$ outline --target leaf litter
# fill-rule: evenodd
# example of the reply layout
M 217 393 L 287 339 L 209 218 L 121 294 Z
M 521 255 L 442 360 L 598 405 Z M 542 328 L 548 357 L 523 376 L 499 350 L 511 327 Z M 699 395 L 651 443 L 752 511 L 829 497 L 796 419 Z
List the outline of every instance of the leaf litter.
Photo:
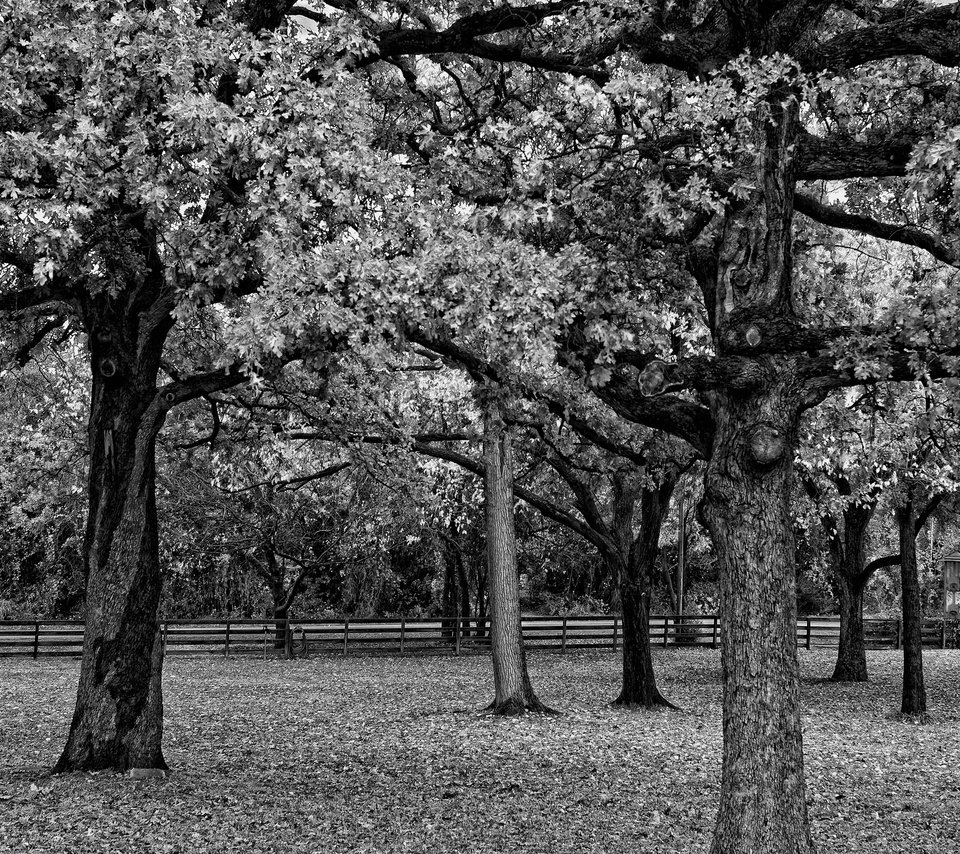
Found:
M 489 657 L 315 658 L 290 662 L 235 658 L 173 658 L 166 663 L 164 751 L 173 773 L 165 780 L 134 780 L 109 773 L 50 776 L 72 712 L 78 665 L 75 660 L 0 660 L 2 735 L 0 742 L 0 852 L 99 852 L 120 854 L 282 852 L 551 852 L 562 853 L 708 852 L 719 787 L 721 700 L 719 654 L 713 650 L 655 650 L 660 689 L 683 710 L 627 710 L 606 705 L 619 691 L 619 658 L 607 652 L 530 655 L 532 680 L 542 700 L 563 714 L 502 719 L 479 713 L 492 697 Z M 925 723 L 892 715 L 899 703 L 899 652 L 870 652 L 870 683 L 842 686 L 821 680 L 833 668 L 833 650 L 801 651 L 808 802 L 815 840 L 823 852 L 941 852 L 955 850 L 960 800 L 960 656 L 951 650 L 924 653 L 931 713 Z

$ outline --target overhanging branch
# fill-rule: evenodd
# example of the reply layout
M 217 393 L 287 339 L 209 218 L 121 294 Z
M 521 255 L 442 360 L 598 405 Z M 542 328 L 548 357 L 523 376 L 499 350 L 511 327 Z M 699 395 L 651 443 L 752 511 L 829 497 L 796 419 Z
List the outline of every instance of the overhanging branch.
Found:
M 846 230 L 851 230 L 883 239 L 923 249 L 936 259 L 951 266 L 960 267 L 960 251 L 940 238 L 910 226 L 884 222 L 864 215 L 851 213 L 838 206 L 823 204 L 812 197 L 798 192 L 795 196 L 795 210 L 825 225 Z

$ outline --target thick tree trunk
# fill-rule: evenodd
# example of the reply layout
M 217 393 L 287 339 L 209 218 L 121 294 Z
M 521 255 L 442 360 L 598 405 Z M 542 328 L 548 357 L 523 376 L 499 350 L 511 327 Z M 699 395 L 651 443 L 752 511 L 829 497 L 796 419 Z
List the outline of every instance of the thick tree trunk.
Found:
M 798 421 L 797 390 L 784 381 L 791 375 L 787 361 L 765 356 L 754 364 L 762 375 L 752 391 L 716 391 L 713 408 L 716 424 L 713 454 L 706 473 L 704 514 L 721 568 L 721 603 L 724 733 L 721 797 L 711 854 L 805 854 L 813 850 L 806 807 L 796 645 L 795 557 L 790 506 L 791 479 Z
M 494 675 L 495 697 L 489 709 L 496 714 L 506 715 L 521 714 L 528 711 L 543 712 L 548 711 L 536 696 L 530 682 L 522 637 L 514 517 L 513 466 L 511 442 L 496 402 L 488 402 L 485 417 L 484 447 L 486 535 L 491 621 L 491 641 Z
M 865 571 L 867 533 L 876 508 L 876 494 L 867 503 L 860 501 L 849 503 L 843 513 L 842 531 L 832 514 L 824 516 L 824 527 L 828 534 L 831 554 L 830 566 L 833 585 L 838 598 L 840 613 L 840 634 L 837 660 L 831 680 L 846 682 L 862 682 L 868 680 L 863 617 L 863 594 L 869 576 Z M 840 478 L 837 484 L 840 494 L 850 499 L 852 492 L 846 478 Z
M 840 634 L 837 660 L 831 680 L 842 682 L 862 682 L 868 680 L 863 617 L 863 590 L 858 581 L 854 581 L 845 573 L 836 573 L 834 578 L 840 605 Z
M 657 686 L 649 635 L 649 591 L 641 589 L 637 584 L 625 583 L 620 586 L 622 605 L 623 627 L 623 649 L 622 686 L 619 695 L 611 702 L 615 705 L 651 707 L 660 706 L 674 707 L 662 695 Z
M 903 659 L 902 713 L 907 714 L 924 714 L 927 710 L 922 657 L 922 609 L 916 550 L 917 519 L 912 498 L 908 498 L 896 511 L 898 525 L 901 567 Z
M 650 594 L 659 550 L 659 536 L 677 478 L 666 476 L 659 488 L 641 490 L 641 513 L 639 534 L 633 536 L 634 509 L 637 493 L 620 478 L 614 481 L 614 500 L 613 529 L 620 546 L 620 561 L 612 564 L 608 559 L 609 575 L 618 579 L 623 619 L 623 663 L 621 692 L 613 702 L 617 705 L 652 707 L 660 705 L 676 708 L 660 694 L 656 682 L 649 633 Z
M 168 317 L 160 312 L 154 326 L 144 331 L 139 316 L 146 310 L 132 298 L 119 310 L 108 296 L 90 326 L 93 378 L 88 440 L 90 449 L 89 510 L 85 542 L 87 581 L 87 615 L 77 702 L 66 745 L 54 770 L 63 771 L 166 767 L 162 753 L 162 659 L 158 615 L 161 590 L 155 486 L 155 443 L 168 405 L 156 395 L 156 379 Z

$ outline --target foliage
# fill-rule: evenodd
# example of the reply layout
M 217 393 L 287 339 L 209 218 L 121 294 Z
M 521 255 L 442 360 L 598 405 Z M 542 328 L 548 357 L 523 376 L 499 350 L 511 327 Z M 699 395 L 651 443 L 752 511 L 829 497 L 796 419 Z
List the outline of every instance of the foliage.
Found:
M 0 384 L 4 416 L 0 444 L 0 597 L 7 605 L 1 607 L 10 617 L 55 614 L 69 616 L 78 614 L 82 605 L 84 578 L 82 555 L 83 507 L 85 496 L 83 477 L 85 468 L 84 423 L 87 403 L 83 396 L 78 352 L 74 349 L 62 353 L 46 352 L 24 370 L 7 370 L 0 373 Z

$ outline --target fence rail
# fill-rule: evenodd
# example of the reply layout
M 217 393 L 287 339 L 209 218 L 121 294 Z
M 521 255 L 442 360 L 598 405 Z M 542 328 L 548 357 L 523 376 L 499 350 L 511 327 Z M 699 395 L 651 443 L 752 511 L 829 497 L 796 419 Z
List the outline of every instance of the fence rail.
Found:
M 490 648 L 489 625 L 473 620 L 449 618 L 423 619 L 370 618 L 338 620 L 168 620 L 161 623 L 161 637 L 167 655 L 208 653 L 227 656 L 259 654 L 265 657 L 289 657 L 316 654 L 368 654 L 465 653 Z M 565 651 L 586 648 L 618 649 L 623 643 L 623 621 L 621 616 L 535 616 L 522 618 L 524 642 L 528 648 Z M 82 653 L 84 626 L 81 621 L 6 621 L 0 621 L 0 656 L 78 656 Z M 650 617 L 649 638 L 654 646 L 718 646 L 721 635 L 719 617 L 712 615 L 656 616 Z M 800 648 L 837 647 L 839 639 L 839 617 L 804 617 L 797 620 L 797 641 Z M 899 619 L 865 618 L 866 645 L 870 648 L 900 648 L 903 627 Z M 942 648 L 960 647 L 960 628 L 956 620 L 927 619 L 923 625 L 923 645 Z

